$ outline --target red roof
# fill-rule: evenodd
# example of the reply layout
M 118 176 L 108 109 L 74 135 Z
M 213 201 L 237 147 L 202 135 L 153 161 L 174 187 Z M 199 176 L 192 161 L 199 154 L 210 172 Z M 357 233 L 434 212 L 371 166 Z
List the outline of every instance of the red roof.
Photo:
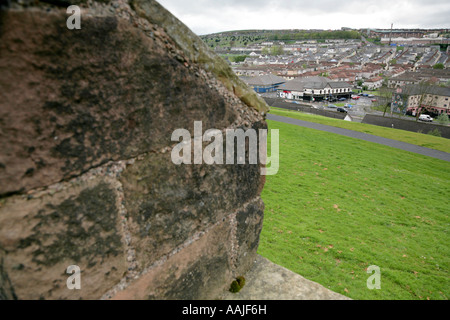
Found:
M 367 80 L 364 81 L 366 82 L 376 82 L 382 80 L 383 80 L 383 78 L 379 76 L 378 76 L 371 78 Z

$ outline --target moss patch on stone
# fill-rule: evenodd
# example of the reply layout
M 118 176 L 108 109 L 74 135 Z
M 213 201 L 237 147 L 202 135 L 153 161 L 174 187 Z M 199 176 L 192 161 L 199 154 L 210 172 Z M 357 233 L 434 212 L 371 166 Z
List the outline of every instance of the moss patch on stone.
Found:
M 245 279 L 243 276 L 239 276 L 231 283 L 229 291 L 233 293 L 236 293 L 240 291 L 245 285 Z

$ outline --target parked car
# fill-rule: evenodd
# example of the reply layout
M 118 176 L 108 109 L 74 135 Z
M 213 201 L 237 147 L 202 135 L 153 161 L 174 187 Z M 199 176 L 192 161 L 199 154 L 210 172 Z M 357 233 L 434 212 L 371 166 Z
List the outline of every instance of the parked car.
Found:
M 369 98 L 373 98 L 375 96 L 373 94 L 369 94 L 368 96 Z
M 379 100 L 375 99 L 371 99 L 372 102 L 377 102 Z
M 431 116 L 422 114 L 422 115 L 419 116 L 419 120 L 427 122 L 432 122 L 433 120 L 433 118 Z
M 346 112 L 348 111 L 343 108 L 339 107 L 338 109 L 337 107 L 337 111 L 345 113 L 348 113 Z
M 346 98 L 342 97 L 337 100 L 339 101 L 343 101 L 348 100 Z
M 337 108 L 337 106 L 333 104 L 329 104 L 328 107 L 331 108 Z
M 351 99 L 357 100 L 361 97 L 355 95 L 351 97 L 353 98 Z
M 352 105 L 347 103 L 344 105 L 344 108 L 352 108 Z

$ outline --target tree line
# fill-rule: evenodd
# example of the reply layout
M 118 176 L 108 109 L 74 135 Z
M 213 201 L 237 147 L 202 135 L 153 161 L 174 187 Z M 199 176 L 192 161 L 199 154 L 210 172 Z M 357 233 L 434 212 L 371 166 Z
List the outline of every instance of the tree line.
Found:
M 265 31 L 264 33 L 248 35 L 249 34 L 231 34 L 217 35 L 219 34 L 200 36 L 210 47 L 225 46 L 229 46 L 242 45 L 246 46 L 250 44 L 266 41 L 285 41 L 314 40 L 323 41 L 333 39 L 341 39 L 345 40 L 350 39 L 359 39 L 361 36 L 358 31 L 349 30 L 343 31 L 344 30 L 324 31 L 307 31 L 307 30 L 288 32 L 290 31 L 276 31 Z
M 334 31 L 317 31 L 311 32 L 303 31 L 290 33 L 280 34 L 275 33 L 268 36 L 268 40 L 276 41 L 279 40 L 316 40 L 339 39 L 359 39 L 361 36 L 358 31 L 346 31 L 336 30 Z

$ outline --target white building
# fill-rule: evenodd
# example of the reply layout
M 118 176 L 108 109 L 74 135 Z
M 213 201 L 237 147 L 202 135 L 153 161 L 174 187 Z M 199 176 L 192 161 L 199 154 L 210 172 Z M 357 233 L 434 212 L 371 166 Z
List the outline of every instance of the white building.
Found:
M 352 87 L 349 83 L 341 81 L 332 81 L 329 79 L 322 77 L 307 77 L 305 78 L 301 78 L 287 82 L 281 85 L 277 89 L 277 95 L 282 98 L 297 100 L 307 100 L 312 101 L 319 100 L 317 101 L 323 100 L 326 98 L 333 97 L 337 98 L 342 97 L 349 98 L 351 95 Z

